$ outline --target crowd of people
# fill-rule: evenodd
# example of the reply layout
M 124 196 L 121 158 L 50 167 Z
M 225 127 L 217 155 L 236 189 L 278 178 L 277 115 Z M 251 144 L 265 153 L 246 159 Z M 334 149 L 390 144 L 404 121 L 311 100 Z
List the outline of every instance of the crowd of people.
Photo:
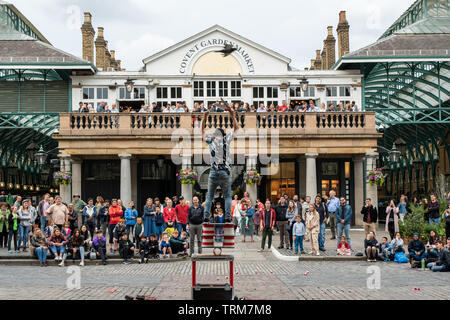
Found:
M 251 104 L 242 102 L 230 103 L 235 112 L 256 112 L 258 113 L 269 112 L 340 112 L 359 111 L 355 101 L 345 104 L 341 102 L 336 105 L 332 103 L 328 105 L 322 103 L 317 107 L 312 99 L 298 104 L 293 102 L 289 104 L 284 101 L 278 106 L 273 103 L 269 105 L 264 105 L 264 103 L 256 104 Z M 126 108 L 123 112 L 140 113 L 188 113 L 186 112 L 202 113 L 207 111 L 214 112 L 225 112 L 226 107 L 225 102 L 215 101 L 217 102 L 206 107 L 204 103 L 194 103 L 193 107 L 188 107 L 186 102 L 177 102 L 172 105 L 169 103 L 165 105 L 160 105 L 155 102 L 150 105 L 142 105 L 139 110 L 134 110 L 130 108 Z M 121 112 L 114 103 L 109 107 L 105 102 L 100 103 L 95 109 L 91 104 L 80 102 L 79 107 L 77 111 L 81 113 L 117 113 Z
M 215 242 L 223 242 L 223 223 L 229 222 L 224 219 L 224 200 L 221 196 L 213 200 L 212 218 L 205 219 L 205 204 L 195 195 L 190 203 L 181 197 L 166 198 L 162 201 L 158 198 L 148 198 L 142 212 L 138 212 L 132 200 L 126 207 L 120 199 L 104 200 L 101 196 L 84 202 L 77 193 L 70 204 L 64 204 L 60 196 L 52 197 L 47 193 L 35 207 L 30 200 L 18 196 L 14 204 L 0 203 L 0 247 L 7 247 L 10 254 L 29 251 L 40 261 L 41 266 L 47 266 L 48 255 L 63 267 L 67 258 L 80 259 L 80 265 L 84 266 L 86 258 L 101 260 L 102 264 L 107 264 L 108 257 L 118 253 L 125 265 L 135 258 L 142 264 L 152 259 L 192 256 L 197 245 L 197 253 L 202 254 L 202 225 L 206 222 L 215 222 Z M 345 198 L 337 198 L 333 189 L 325 200 L 318 194 L 312 202 L 311 197 L 300 198 L 296 195 L 291 198 L 286 194 L 281 196 L 276 204 L 267 199 L 263 204 L 258 198 L 254 204 L 246 191 L 242 199 L 234 195 L 231 211 L 235 232 L 242 234 L 242 242 L 255 241 L 254 236 L 261 235 L 261 252 L 271 249 L 274 230 L 278 231 L 280 239 L 279 249 L 293 250 L 295 254 L 307 254 L 305 242 L 309 242 L 309 255 L 318 255 L 325 250 L 325 231 L 329 223 L 332 239 L 336 241 L 336 255 L 351 255 L 354 251 L 351 245 L 350 230 L 353 213 Z M 386 230 L 392 238 L 383 237 L 379 243 L 376 237 L 377 209 L 368 198 L 361 211 L 366 235 L 364 246 L 367 261 L 397 261 L 405 258 L 407 252 L 412 267 L 427 266 L 434 271 L 450 271 L 450 240 L 448 236 L 450 221 L 450 204 L 442 216 L 447 225 L 447 238 L 442 241 L 435 229 L 431 231 L 426 243 L 422 241 L 419 234 L 415 234 L 407 247 L 398 229 L 398 222 L 403 219 L 401 206 L 393 200 L 387 209 Z M 437 199 L 432 194 L 429 206 L 429 223 L 440 223 L 434 218 Z M 400 203 L 405 202 L 402 196 Z

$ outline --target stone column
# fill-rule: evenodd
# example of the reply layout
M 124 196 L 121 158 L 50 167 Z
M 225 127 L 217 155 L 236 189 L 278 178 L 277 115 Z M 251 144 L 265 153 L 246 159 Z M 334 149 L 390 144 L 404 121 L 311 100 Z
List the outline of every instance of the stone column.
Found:
M 361 208 L 365 205 L 364 192 L 364 185 L 365 181 L 364 174 L 364 162 L 362 157 L 357 157 L 353 159 L 354 169 L 354 195 L 355 199 L 354 208 L 355 222 L 356 226 L 363 226 L 363 217 L 360 213 Z
M 306 159 L 304 158 L 298 158 L 297 161 L 299 176 L 298 176 L 299 192 L 299 196 L 302 197 L 306 196 Z
M 82 160 L 78 159 L 73 159 L 72 162 L 72 197 L 74 193 L 75 194 L 79 194 L 81 197 L 82 189 Z
M 190 202 L 191 205 L 192 203 L 193 191 L 193 187 L 195 187 L 191 184 L 181 184 L 181 194 L 184 198 L 185 200 Z M 182 158 L 182 170 L 185 170 L 192 169 L 192 159 L 190 156 L 186 156 Z
M 64 185 L 60 185 L 59 188 L 59 193 L 62 198 L 63 202 L 69 204 L 71 201 L 71 185 L 66 186 Z M 67 155 L 61 154 L 57 156 L 60 158 L 60 171 L 64 171 L 69 172 L 71 171 L 70 164 L 70 155 Z
M 139 160 L 135 159 L 131 160 L 131 201 L 132 199 L 135 203 L 136 207 L 139 207 L 137 202 L 138 200 L 138 164 Z
M 374 207 L 378 209 L 378 193 L 376 184 L 370 185 L 370 183 L 366 182 L 365 181 L 366 185 L 366 197 L 371 199 L 371 201 Z M 367 181 L 366 177 L 367 177 L 369 171 L 376 169 L 376 161 L 379 155 L 378 153 L 367 153 L 366 156 L 366 168 L 365 173 L 363 179 Z
M 122 201 L 123 205 L 127 207 L 129 202 L 131 201 L 131 191 L 132 187 L 131 182 L 131 160 L 130 162 L 132 155 L 130 154 L 120 154 L 118 155 L 121 160 L 121 168 L 120 197 Z
M 317 194 L 317 179 L 316 160 L 319 154 L 315 153 L 307 153 L 306 155 L 305 153 L 306 159 L 306 192 L 305 196 L 310 196 L 312 200 L 313 199 L 314 199 Z
M 246 191 L 248 192 L 253 205 L 256 203 L 256 200 L 258 196 L 257 191 L 258 185 L 256 184 L 248 185 L 247 183 L 246 187 Z M 255 155 L 251 155 L 247 157 L 246 162 L 246 170 L 248 171 L 255 170 L 256 172 L 257 162 L 257 156 Z

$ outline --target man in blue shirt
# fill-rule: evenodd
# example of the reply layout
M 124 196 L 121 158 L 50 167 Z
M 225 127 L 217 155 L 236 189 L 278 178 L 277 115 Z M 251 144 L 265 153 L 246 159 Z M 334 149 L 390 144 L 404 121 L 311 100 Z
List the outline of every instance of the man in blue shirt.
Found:
M 337 239 L 336 238 L 336 211 L 340 204 L 339 200 L 336 196 L 336 192 L 333 190 L 330 191 L 330 196 L 327 202 L 327 207 L 329 214 L 329 220 L 332 236 L 331 240 Z
M 346 204 L 346 199 L 342 197 L 340 200 L 340 204 L 341 204 L 337 209 L 336 214 L 337 226 L 337 230 L 338 236 L 337 245 L 339 245 L 340 239 L 342 236 L 345 231 L 345 236 L 348 243 L 350 247 L 350 249 L 352 249 L 350 239 L 350 229 L 352 218 L 352 209 L 350 205 Z

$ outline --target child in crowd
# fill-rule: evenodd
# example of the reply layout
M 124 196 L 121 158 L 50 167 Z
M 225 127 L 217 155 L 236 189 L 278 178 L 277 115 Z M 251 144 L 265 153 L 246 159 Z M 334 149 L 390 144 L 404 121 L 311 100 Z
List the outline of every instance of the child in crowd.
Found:
M 157 235 L 153 234 L 151 236 L 150 234 L 149 247 L 149 257 L 156 259 L 159 258 L 159 245 L 157 239 Z
M 134 201 L 129 201 L 129 206 L 126 210 L 124 214 L 126 222 L 126 231 L 129 238 L 131 239 L 131 236 L 133 236 L 133 242 L 139 242 L 139 238 L 136 239 L 135 236 L 134 231 L 138 216 L 138 212 L 135 208 L 135 206 Z
M 172 237 L 173 234 L 175 230 L 174 224 L 172 220 L 169 220 L 167 223 L 167 227 L 164 232 L 168 234 L 169 238 Z
M 97 231 L 97 236 L 93 239 L 92 244 L 94 249 L 96 253 L 97 258 L 100 257 L 103 265 L 107 265 L 106 260 L 107 259 L 106 254 L 107 249 L 106 248 L 106 239 L 103 235 L 102 229 Z
M 300 250 L 301 254 L 306 254 L 303 248 L 303 240 L 306 233 L 306 228 L 304 223 L 302 223 L 300 214 L 299 216 L 298 214 L 296 218 L 296 222 L 293 226 L 293 232 L 292 230 L 294 241 L 295 254 L 298 254 L 300 248 Z
M 350 256 L 351 254 L 351 250 L 349 245 L 346 240 L 346 237 L 344 236 L 343 235 L 337 249 L 337 255 L 346 256 Z
M 149 248 L 149 241 L 148 241 L 146 236 L 144 235 L 142 235 L 140 239 L 138 248 L 140 255 L 140 259 L 139 263 L 142 264 L 140 263 L 148 262 Z
M 7 203 L 1 203 L 0 212 L 0 248 L 2 248 L 7 247 L 8 235 L 8 224 L 7 217 L 8 217 L 10 213 L 9 206 Z
M 170 239 L 170 246 L 172 253 L 172 254 L 183 255 L 187 255 L 187 243 L 185 235 L 183 241 L 179 236 L 179 231 L 175 230 L 172 237 Z
M 164 232 L 162 235 L 162 239 L 160 245 L 160 250 L 163 255 L 163 258 L 167 258 L 167 254 L 169 254 L 171 258 L 172 254 L 172 252 L 170 242 L 170 238 L 167 232 Z
M 391 252 L 391 247 L 388 241 L 387 237 L 383 237 L 380 244 L 376 245 L 378 246 L 378 257 L 386 262 L 387 262 L 390 260 Z
M 119 242 L 119 252 L 120 256 L 123 260 L 123 264 L 129 264 L 129 263 L 128 259 L 132 259 L 134 255 L 134 249 L 135 249 L 134 245 L 128 238 L 126 231 L 122 234 L 121 240 Z
M 125 220 L 124 218 L 121 218 L 119 224 L 116 225 L 113 231 L 114 239 L 114 246 L 115 246 L 114 251 L 115 253 L 118 249 L 118 244 L 124 233 L 126 233 L 126 229 Z
M 48 222 L 48 226 L 46 227 L 44 231 L 44 235 L 47 239 L 51 237 L 53 235 L 53 231 L 55 227 L 53 219 L 50 219 Z
M 161 206 L 156 206 L 155 209 L 156 211 L 155 216 L 156 234 L 158 238 L 158 240 L 161 240 L 162 233 L 164 232 L 164 222 L 163 213 L 161 209 Z M 155 201 L 156 203 L 156 200 Z
M 144 234 L 144 228 L 143 219 L 140 217 L 138 217 L 136 221 L 136 224 L 134 230 L 134 237 L 136 246 L 139 251 L 140 248 L 140 240 Z
M 223 210 L 221 208 L 217 208 L 214 217 L 214 223 L 223 224 L 224 222 Z M 215 226 L 215 235 L 216 233 L 215 241 L 218 242 L 223 242 L 223 225 L 219 225 Z
M 64 225 L 64 226 L 61 231 L 64 236 L 68 239 L 70 238 L 72 230 L 70 228 L 70 223 L 68 222 L 67 221 Z

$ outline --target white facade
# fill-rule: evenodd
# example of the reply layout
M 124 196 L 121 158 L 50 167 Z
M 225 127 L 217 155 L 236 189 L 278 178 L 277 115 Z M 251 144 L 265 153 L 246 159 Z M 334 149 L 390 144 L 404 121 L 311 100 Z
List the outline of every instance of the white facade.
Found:
M 261 102 L 267 105 L 271 103 L 279 104 L 283 101 L 315 99 L 316 103 L 335 103 L 356 101 L 357 106 L 361 106 L 361 75 L 354 71 L 300 71 L 290 66 L 290 59 L 216 25 L 143 60 L 144 65 L 141 71 L 131 72 L 98 72 L 92 76 L 82 76 L 72 75 L 73 92 L 72 97 L 72 104 L 75 112 L 80 101 L 96 105 L 101 102 L 120 105 L 132 100 L 137 104 L 149 104 L 156 102 L 162 105 L 184 100 L 190 109 L 195 102 L 212 103 L 221 97 L 229 101 L 240 101 L 256 104 Z M 126 96 L 124 83 L 129 78 L 134 79 L 137 95 Z M 232 44 L 237 50 L 230 56 L 225 58 L 215 51 L 223 49 L 224 44 Z M 310 91 L 306 94 L 297 89 L 302 78 L 309 80 Z

